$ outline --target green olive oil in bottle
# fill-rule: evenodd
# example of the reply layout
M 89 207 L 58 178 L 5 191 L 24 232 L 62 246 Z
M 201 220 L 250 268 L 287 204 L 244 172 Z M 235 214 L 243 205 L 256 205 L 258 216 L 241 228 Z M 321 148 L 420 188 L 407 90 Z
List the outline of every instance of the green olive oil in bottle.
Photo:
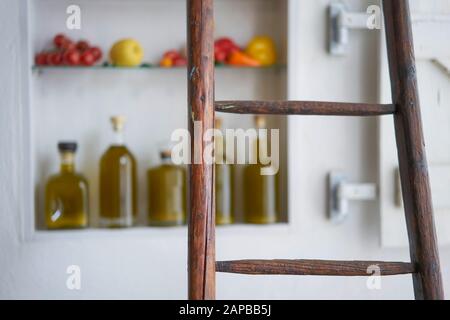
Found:
M 254 152 L 257 160 L 257 164 L 248 164 L 244 169 L 244 188 L 245 200 L 244 209 L 245 207 L 244 219 L 246 223 L 259 224 L 269 224 L 279 222 L 278 174 L 274 175 L 262 175 L 260 170 L 266 166 L 260 162 L 259 153 L 259 147 L 268 144 L 266 137 L 260 135 L 259 129 L 266 129 L 266 119 L 262 116 L 255 116 L 255 123 L 258 132 L 258 137 L 252 143 L 250 152 Z
M 45 211 L 47 228 L 52 229 L 85 228 L 88 224 L 88 217 L 89 213 L 88 202 L 89 193 L 87 180 L 81 175 L 75 172 L 75 168 L 74 159 L 77 146 L 76 142 L 59 142 L 58 147 L 61 157 L 60 173 L 50 177 L 46 185 L 45 204 Z
M 115 116 L 111 118 L 112 127 L 115 134 L 115 141 L 102 156 L 100 162 L 100 226 L 110 228 L 130 227 L 134 224 L 137 214 L 137 184 L 136 180 L 137 170 L 137 166 L 135 158 L 125 145 L 123 138 L 123 130 L 125 119 L 123 116 Z
M 147 173 L 148 187 L 148 217 L 149 225 L 154 226 L 177 226 L 185 224 L 186 220 L 186 171 L 182 166 L 174 165 L 171 160 L 171 150 L 163 150 L 160 155 L 162 164 L 157 167 L 149 169 Z
M 231 186 L 231 166 L 226 163 L 226 156 L 224 150 L 224 140 L 222 136 L 215 136 L 215 147 L 214 151 L 215 157 L 215 191 L 216 225 L 225 225 L 234 223 L 234 218 L 232 212 L 231 197 L 232 193 Z M 215 129 L 221 130 L 222 125 L 221 119 L 216 118 L 215 123 Z

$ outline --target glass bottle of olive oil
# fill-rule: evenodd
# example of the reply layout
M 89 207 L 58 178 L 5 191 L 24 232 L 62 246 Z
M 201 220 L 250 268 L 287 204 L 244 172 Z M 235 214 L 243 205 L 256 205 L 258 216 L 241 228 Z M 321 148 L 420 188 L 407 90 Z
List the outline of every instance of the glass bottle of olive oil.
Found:
M 262 116 L 255 116 L 255 123 L 258 134 L 257 138 L 251 143 L 251 151 L 257 159 L 257 164 L 248 164 L 244 170 L 244 192 L 245 196 L 244 201 L 244 219 L 246 223 L 261 224 L 267 224 L 279 222 L 278 183 L 278 174 L 274 175 L 262 175 L 260 170 L 266 166 L 260 162 L 259 153 L 259 147 L 269 145 L 266 137 L 260 135 L 260 129 L 266 129 L 266 119 Z
M 226 156 L 224 150 L 224 141 L 223 136 L 215 136 L 215 147 L 214 151 L 215 159 L 215 191 L 216 225 L 222 225 L 231 224 L 235 221 L 232 212 L 231 197 L 232 193 L 231 186 L 231 175 L 232 173 L 230 165 L 226 163 Z M 221 130 L 222 124 L 221 119 L 216 118 L 215 123 L 215 129 Z
M 133 225 L 137 215 L 137 184 L 136 180 L 137 170 L 137 164 L 133 155 L 124 144 L 123 131 L 125 120 L 124 116 L 112 116 L 111 121 L 115 137 L 115 143 L 112 144 L 103 155 L 100 162 L 100 226 L 113 228 L 118 227 L 129 227 Z
M 171 160 L 171 150 L 166 150 L 161 152 L 161 164 L 157 167 L 149 169 L 147 173 L 148 185 L 148 220 L 150 225 L 155 226 L 176 226 L 185 224 L 186 218 L 186 171 L 184 167 L 173 164 Z
M 75 172 L 75 168 L 74 159 L 77 146 L 76 142 L 59 142 L 58 147 L 61 157 L 60 173 L 50 177 L 46 185 L 45 206 L 46 224 L 49 229 L 78 228 L 85 228 L 88 224 L 88 199 L 89 195 L 88 188 L 88 183 L 83 176 Z

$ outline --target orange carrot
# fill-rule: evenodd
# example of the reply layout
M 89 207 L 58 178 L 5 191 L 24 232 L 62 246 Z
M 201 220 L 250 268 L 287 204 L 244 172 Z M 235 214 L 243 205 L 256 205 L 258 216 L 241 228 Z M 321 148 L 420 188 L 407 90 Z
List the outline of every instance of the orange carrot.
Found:
M 238 66 L 246 66 L 255 67 L 262 66 L 260 62 L 252 58 L 243 52 L 236 50 L 234 50 L 230 55 L 228 59 L 228 63 L 231 65 Z

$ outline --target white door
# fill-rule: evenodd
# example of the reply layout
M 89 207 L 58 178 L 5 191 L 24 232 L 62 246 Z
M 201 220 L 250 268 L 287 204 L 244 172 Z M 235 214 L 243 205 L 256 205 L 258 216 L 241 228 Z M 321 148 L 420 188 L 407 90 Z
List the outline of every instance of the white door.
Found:
M 444 244 L 450 243 L 450 199 L 450 44 L 449 40 L 450 28 L 450 1 L 446 0 L 424 1 L 411 1 L 411 3 L 418 81 L 427 156 L 429 167 L 435 219 L 439 243 Z M 401 196 L 393 122 L 391 117 L 387 117 L 380 120 L 380 196 L 382 245 L 387 246 L 406 246 L 408 242 Z M 390 102 L 391 98 L 386 53 L 386 47 L 382 44 L 381 78 L 380 93 L 382 102 Z

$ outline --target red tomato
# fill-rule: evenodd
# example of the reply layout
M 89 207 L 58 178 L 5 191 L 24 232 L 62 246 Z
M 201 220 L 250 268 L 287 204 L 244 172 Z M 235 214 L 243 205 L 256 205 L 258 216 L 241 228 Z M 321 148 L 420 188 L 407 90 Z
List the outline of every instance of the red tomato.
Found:
M 89 51 L 85 51 L 81 56 L 81 64 L 85 66 L 91 66 L 95 63 L 95 59 L 93 54 Z
M 215 43 L 215 47 L 224 51 L 228 54 L 236 50 L 240 50 L 240 49 L 232 39 L 225 37 L 221 38 L 219 38 Z
M 83 52 L 87 50 L 90 46 L 88 42 L 84 40 L 81 40 L 77 42 L 76 47 L 79 50 Z
M 65 51 L 75 50 L 76 48 L 76 44 L 71 41 L 67 39 L 66 40 L 62 45 L 61 48 L 62 49 Z
M 96 62 L 101 59 L 102 55 L 102 52 L 100 48 L 98 47 L 92 47 L 89 49 L 89 53 L 90 51 L 94 57 L 94 59 Z
M 52 52 L 47 55 L 47 63 L 48 65 L 52 65 L 57 66 L 62 65 L 63 61 L 63 57 L 61 52 Z
M 171 51 L 167 51 L 163 56 L 163 58 L 168 58 L 174 60 L 181 57 L 181 55 L 178 51 L 174 50 L 169 50 Z
M 215 49 L 215 61 L 221 63 L 225 63 L 227 59 L 228 55 L 227 52 L 219 49 Z
M 38 65 L 46 65 L 47 63 L 47 53 L 43 52 L 39 53 L 35 56 L 35 64 Z
M 70 41 L 64 34 L 58 34 L 54 37 L 53 41 L 56 47 L 58 48 L 62 48 L 65 42 Z
M 176 66 L 185 66 L 187 65 L 187 61 L 186 59 L 182 57 L 178 57 L 173 60 L 173 65 Z
M 70 50 L 65 52 L 63 56 L 63 60 L 66 65 L 74 66 L 80 64 L 81 55 L 80 54 L 77 50 Z

